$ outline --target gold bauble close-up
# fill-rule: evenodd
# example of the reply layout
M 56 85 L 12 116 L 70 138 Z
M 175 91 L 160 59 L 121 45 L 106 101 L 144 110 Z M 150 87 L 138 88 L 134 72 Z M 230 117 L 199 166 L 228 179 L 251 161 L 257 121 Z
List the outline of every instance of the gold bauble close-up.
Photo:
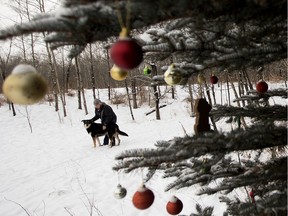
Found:
M 12 102 L 16 104 L 25 105 L 29 105 L 34 104 L 38 102 L 43 99 L 48 90 L 48 86 L 45 80 L 41 74 L 39 74 L 33 66 L 29 65 L 20 64 L 14 68 L 10 75 L 5 79 L 2 87 L 4 95 Z
M 114 64 L 110 71 L 110 74 L 113 79 L 119 81 L 125 80 L 128 75 L 128 71 L 125 70 L 120 68 L 115 65 Z
M 206 82 L 205 77 L 204 78 L 203 74 L 199 73 L 197 77 L 197 80 L 199 84 L 202 84 Z

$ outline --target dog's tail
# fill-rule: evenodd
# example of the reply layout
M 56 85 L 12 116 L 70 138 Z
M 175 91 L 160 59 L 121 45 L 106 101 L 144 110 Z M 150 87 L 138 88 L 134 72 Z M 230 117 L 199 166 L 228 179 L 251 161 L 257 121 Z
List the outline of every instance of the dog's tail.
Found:
M 128 134 L 122 131 L 118 130 L 118 133 L 123 136 L 128 136 Z

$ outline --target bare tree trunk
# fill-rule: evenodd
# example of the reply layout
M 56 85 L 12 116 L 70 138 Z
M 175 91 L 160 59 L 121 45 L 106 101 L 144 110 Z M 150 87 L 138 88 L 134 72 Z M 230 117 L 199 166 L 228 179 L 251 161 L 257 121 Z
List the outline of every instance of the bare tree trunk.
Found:
M 231 84 L 231 85 L 234 92 L 235 96 L 236 99 L 239 99 L 236 89 L 232 81 Z M 239 117 L 241 121 L 245 128 L 247 128 L 247 125 L 244 118 L 241 116 Z M 237 102 L 238 107 L 241 107 L 240 102 L 237 100 L 236 100 Z
M 159 102 L 160 98 L 159 97 L 159 93 L 156 85 L 153 85 L 153 91 L 155 102 L 155 106 L 156 120 L 160 120 L 160 115 Z M 152 74 L 153 76 L 157 75 L 157 69 L 156 65 L 151 65 L 152 70 Z
M 93 97 L 95 100 L 96 96 L 95 92 L 96 86 L 95 77 L 93 65 L 93 59 L 92 50 L 92 46 L 90 42 L 89 46 L 90 62 L 90 72 L 92 85 Z
M 216 99 L 215 95 L 214 84 L 212 84 L 211 87 L 212 94 L 214 102 L 214 105 L 216 105 Z
M 22 35 L 20 36 L 21 40 L 21 44 L 23 53 L 23 58 L 26 63 L 27 61 L 26 48 L 24 40 L 24 36 Z M 20 18 L 20 22 L 22 25 L 23 21 L 23 17 L 21 9 L 23 7 L 21 3 L 21 0 L 16 1 L 18 0 L 14 1 L 18 4 L 18 14 Z
M 239 96 L 240 98 L 243 94 L 244 96 L 244 88 L 243 79 L 243 75 L 241 71 L 239 71 L 238 76 L 238 88 Z M 243 99 L 242 102 L 243 107 L 245 106 L 245 102 Z
M 206 89 L 206 94 L 208 98 L 209 103 L 212 107 L 212 103 L 209 89 L 208 85 L 205 80 L 204 84 Z M 212 116 L 209 116 L 212 124 L 215 131 L 218 131 L 216 125 L 216 124 Z
M 56 82 L 57 87 L 56 89 L 58 94 L 60 94 L 60 98 L 62 103 L 63 112 L 65 118 L 67 115 L 64 101 L 63 96 L 61 93 L 61 91 L 58 77 L 57 64 L 55 57 L 55 56 L 52 50 L 51 49 L 52 62 L 54 64 L 52 64 L 54 67 L 54 74 Z
M 234 92 L 235 98 L 238 99 L 239 99 L 239 97 L 236 90 L 235 86 L 233 82 L 230 82 L 232 89 Z M 236 100 L 237 102 L 238 107 L 241 107 L 239 100 Z
M 226 73 L 226 79 L 227 87 L 228 101 L 228 106 L 232 105 L 231 104 L 230 97 L 229 82 L 228 73 L 227 75 Z
M 35 56 L 34 45 L 35 45 L 34 41 L 34 37 L 33 33 L 30 34 L 31 46 L 31 51 L 33 66 L 36 67 L 35 63 L 36 61 Z M 31 21 L 30 13 L 29 8 L 28 0 L 26 0 L 25 3 L 26 14 L 29 21 Z
M 193 94 L 192 87 L 192 80 L 191 79 L 193 78 L 189 79 L 188 87 L 190 99 L 191 100 L 190 103 L 191 109 L 191 113 L 194 113 L 194 104 L 193 106 L 194 102 Z
M 57 64 L 56 63 L 56 61 L 53 62 L 52 55 L 52 53 L 54 57 L 54 55 L 52 51 L 51 52 L 47 43 L 45 45 L 47 54 L 50 67 L 50 74 L 52 82 L 52 87 L 55 103 L 55 111 L 57 112 L 59 109 L 59 105 L 58 96 L 57 91 L 58 93 L 57 87 L 57 83 L 56 78 L 57 80 L 56 73 L 56 65 L 53 63 Z M 41 13 L 45 13 L 45 9 L 44 0 L 38 0 L 39 8 L 39 9 Z M 44 38 L 46 35 L 47 34 L 43 32 L 42 34 Z M 63 112 L 64 110 L 64 116 L 66 116 L 66 111 L 64 108 Z
M 253 88 L 253 86 L 250 79 L 246 70 L 243 70 L 246 81 L 246 82 L 248 85 L 251 91 Z
M 63 82 L 61 87 L 62 91 L 63 98 L 65 106 L 66 106 L 66 98 L 65 96 L 66 90 L 65 86 L 66 88 L 65 81 L 65 67 L 64 52 L 63 53 L 64 49 L 63 48 L 61 53 L 62 59 L 62 72 Z
M 79 96 L 78 102 L 82 103 L 81 102 L 81 97 L 80 92 L 82 93 L 83 103 L 84 108 L 86 116 L 88 113 L 87 106 L 86 102 L 85 93 L 83 86 L 82 78 L 81 75 L 81 71 L 78 61 L 78 57 L 75 57 L 75 63 L 77 75 L 77 79 L 78 93 L 78 98 Z M 78 109 L 82 109 L 81 103 L 80 105 L 78 104 L 80 108 Z
M 133 109 L 137 109 L 138 108 L 137 105 L 136 90 L 136 82 L 134 78 L 132 78 L 131 81 L 132 97 L 133 105 Z M 125 81 L 126 83 L 126 80 Z
M 110 85 L 111 79 L 110 71 L 111 67 L 110 66 L 110 62 L 108 61 L 110 61 L 108 48 L 106 49 L 107 63 L 108 71 L 109 75 L 108 88 L 108 100 L 111 100 L 111 89 Z
M 128 100 L 128 101 L 130 112 L 132 119 L 133 120 L 135 120 L 134 117 L 131 104 L 129 95 L 129 91 L 126 79 L 125 80 L 125 84 L 126 92 Z
M 4 60 L 0 55 L 1 69 L 1 76 L 3 81 L 3 83 L 6 78 L 6 73 L 8 62 L 9 62 L 12 48 L 13 39 L 10 40 L 9 48 L 6 58 L 6 60 Z M 11 108 L 12 112 L 13 116 L 16 116 L 16 113 L 13 102 L 10 102 L 8 99 L 9 111 Z M 11 107 L 10 106 L 11 104 Z
M 173 86 L 172 85 L 171 90 L 172 99 L 175 99 L 175 87 Z
M 50 74 L 52 82 L 52 89 L 54 97 L 55 103 L 55 109 L 56 113 L 59 109 L 58 93 L 56 92 L 58 92 L 57 87 L 56 74 L 55 69 L 56 71 L 56 66 L 54 65 L 52 57 L 52 53 L 49 48 L 47 42 L 46 44 L 46 49 L 48 57 L 50 68 Z M 45 33 L 42 34 L 45 36 Z
M 65 73 L 65 92 L 68 92 L 69 86 L 69 80 L 71 72 L 72 63 L 72 59 L 70 59 L 68 65 L 68 67 Z
M 220 87 L 221 101 L 221 105 L 223 105 L 223 83 L 221 80 Z
M 77 78 L 77 88 L 78 104 L 78 109 L 82 109 L 81 94 L 80 79 L 80 75 L 78 61 L 78 59 L 79 58 L 75 57 L 75 63 Z

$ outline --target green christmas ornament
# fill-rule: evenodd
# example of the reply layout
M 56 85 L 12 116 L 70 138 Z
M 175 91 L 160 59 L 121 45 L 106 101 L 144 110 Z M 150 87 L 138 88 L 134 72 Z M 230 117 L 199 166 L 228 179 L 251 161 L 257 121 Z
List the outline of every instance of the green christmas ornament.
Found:
M 144 70 L 143 68 L 143 73 L 146 75 L 150 75 L 152 71 L 151 70 L 149 67 L 145 66 Z

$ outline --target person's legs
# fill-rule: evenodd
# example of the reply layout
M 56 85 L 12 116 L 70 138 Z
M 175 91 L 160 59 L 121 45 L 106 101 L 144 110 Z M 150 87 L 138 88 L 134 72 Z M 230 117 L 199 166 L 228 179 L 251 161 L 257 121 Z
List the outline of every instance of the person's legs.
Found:
M 109 141 L 108 135 L 105 135 L 103 142 L 103 145 L 108 145 Z

